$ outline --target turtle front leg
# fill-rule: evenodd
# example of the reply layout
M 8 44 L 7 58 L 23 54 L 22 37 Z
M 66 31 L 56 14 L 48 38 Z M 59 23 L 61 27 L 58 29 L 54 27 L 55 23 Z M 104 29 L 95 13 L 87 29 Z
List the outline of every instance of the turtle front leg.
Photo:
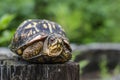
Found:
M 23 51 L 23 56 L 22 54 L 23 59 L 29 60 L 30 59 L 31 59 L 37 55 L 40 55 L 40 53 L 43 47 L 43 42 L 39 41 L 40 42 L 35 42 L 35 43 L 29 46 Z

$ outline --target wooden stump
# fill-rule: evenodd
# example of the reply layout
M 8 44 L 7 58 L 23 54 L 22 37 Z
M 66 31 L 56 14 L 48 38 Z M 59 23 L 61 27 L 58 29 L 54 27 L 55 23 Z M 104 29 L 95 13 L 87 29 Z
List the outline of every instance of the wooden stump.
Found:
M 79 80 L 79 65 L 77 63 L 73 62 L 67 62 L 63 64 L 41 64 L 29 63 L 25 61 L 21 61 L 10 59 L 5 59 L 3 60 L 4 59 L 0 60 L 0 80 Z

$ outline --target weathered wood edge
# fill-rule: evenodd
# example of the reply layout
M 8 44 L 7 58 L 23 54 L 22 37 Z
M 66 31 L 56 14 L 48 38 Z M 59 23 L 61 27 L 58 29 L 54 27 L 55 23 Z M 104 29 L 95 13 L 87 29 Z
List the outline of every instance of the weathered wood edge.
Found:
M 67 62 L 63 64 L 42 64 L 30 63 L 23 60 L 19 60 L 19 61 L 15 59 L 2 59 L 4 60 L 0 60 L 0 80 L 79 80 L 79 64 L 71 61 Z

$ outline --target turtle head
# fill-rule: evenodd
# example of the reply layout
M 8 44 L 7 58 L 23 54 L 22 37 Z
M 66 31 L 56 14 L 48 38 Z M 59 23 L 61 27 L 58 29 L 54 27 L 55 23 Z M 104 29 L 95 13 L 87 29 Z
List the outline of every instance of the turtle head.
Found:
M 52 57 L 60 55 L 62 53 L 63 49 L 63 41 L 61 36 L 57 34 L 52 34 L 50 35 L 46 38 L 46 39 L 44 43 L 43 50 L 44 53 L 47 53 L 48 56 L 54 56 Z

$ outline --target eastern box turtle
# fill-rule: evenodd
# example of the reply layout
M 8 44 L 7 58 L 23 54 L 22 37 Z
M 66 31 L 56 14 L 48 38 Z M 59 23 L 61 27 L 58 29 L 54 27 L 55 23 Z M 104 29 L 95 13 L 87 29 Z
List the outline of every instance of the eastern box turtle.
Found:
M 12 41 L 11 40 L 10 48 L 13 52 L 19 55 L 19 57 L 23 58 L 25 60 L 33 62 L 46 63 L 62 63 L 67 61 L 70 60 L 72 55 L 71 54 L 72 51 L 68 40 L 64 31 L 59 24 L 56 23 L 48 20 L 31 19 L 24 21 L 18 28 L 16 32 Z

